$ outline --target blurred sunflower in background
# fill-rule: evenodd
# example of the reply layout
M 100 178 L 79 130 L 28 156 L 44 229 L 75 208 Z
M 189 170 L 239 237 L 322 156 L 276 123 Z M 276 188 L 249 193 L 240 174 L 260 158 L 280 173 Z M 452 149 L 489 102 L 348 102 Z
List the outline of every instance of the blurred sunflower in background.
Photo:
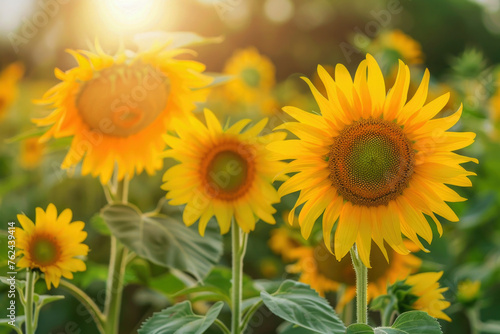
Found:
M 213 100 L 218 101 L 221 106 L 219 108 L 229 115 L 240 114 L 254 118 L 258 116 L 271 114 L 279 109 L 277 101 L 273 93 L 276 84 L 275 73 L 275 66 L 269 58 L 263 55 L 254 47 L 248 47 L 248 48 L 236 50 L 233 54 L 226 62 L 222 73 L 232 78 L 218 89 L 214 89 Z
M 269 244 L 274 252 L 281 255 L 286 262 L 296 262 L 286 267 L 288 272 L 299 274 L 299 281 L 308 284 L 322 296 L 329 292 L 338 292 L 342 290 L 341 296 L 338 300 L 336 308 L 339 313 L 356 295 L 356 282 L 354 268 L 349 254 L 340 261 L 336 260 L 334 256 L 330 253 L 323 242 L 313 245 L 307 245 L 299 244 L 290 234 L 286 235 L 286 228 L 281 228 L 273 230 Z M 412 254 L 404 255 L 399 254 L 391 249 L 388 253 L 388 261 L 379 249 L 374 249 L 371 254 L 371 261 L 373 268 L 368 270 L 368 301 L 379 296 L 387 293 L 387 285 L 405 278 L 409 275 L 418 271 L 422 262 L 419 258 Z M 406 247 L 413 251 L 418 251 L 418 247 L 406 240 Z M 287 245 L 286 250 L 272 248 L 276 244 Z M 287 242 L 283 241 L 288 238 Z
M 367 51 L 381 57 L 385 60 L 384 64 L 389 63 L 397 64 L 399 59 L 409 65 L 423 64 L 424 56 L 420 43 L 399 29 L 397 29 L 384 31 L 379 34 L 377 38 L 370 44 L 366 51 Z
M 204 101 L 208 90 L 198 89 L 208 85 L 213 80 L 202 73 L 206 66 L 193 60 L 179 60 L 174 58 L 187 50 L 168 49 L 168 45 L 154 44 L 150 49 L 128 57 L 122 52 L 114 56 L 108 55 L 96 44 L 96 52 L 67 50 L 78 61 L 78 66 L 65 72 L 55 69 L 55 76 L 62 81 L 49 90 L 38 103 L 48 105 L 55 110 L 45 118 L 33 120 L 39 126 L 51 126 L 41 138 L 42 142 L 52 137 L 56 138 L 73 136 L 71 147 L 62 164 L 62 168 L 68 168 L 82 162 L 82 175 L 90 174 L 99 178 L 103 184 L 108 182 L 116 166 L 118 180 L 138 174 L 145 170 L 151 174 L 164 166 L 160 154 L 166 145 L 160 136 L 169 129 L 172 118 L 185 118 L 195 107 L 195 102 Z
M 286 122 L 276 129 L 287 129 L 299 139 L 273 142 L 267 147 L 274 152 L 274 159 L 291 161 L 283 172 L 295 174 L 281 185 L 278 192 L 280 197 L 300 190 L 300 194 L 289 216 L 289 222 L 293 219 L 296 209 L 303 205 L 299 215 L 299 221 L 303 237 L 308 240 L 316 220 L 323 214 L 323 236 L 327 249 L 331 251 L 331 233 L 336 223 L 334 253 L 339 262 L 349 251 L 355 242 L 363 263 L 370 268 L 370 253 L 373 240 L 388 259 L 385 243 L 402 255 L 409 252 L 402 239 L 402 233 L 425 251 L 418 235 L 430 244 L 432 240 L 432 230 L 424 214 L 431 217 L 442 235 L 442 227 L 434 212 L 451 221 L 458 221 L 458 217 L 446 203 L 466 200 L 446 185 L 472 186 L 468 176 L 476 174 L 465 169 L 460 164 L 478 160 L 452 153 L 474 142 L 475 133 L 446 132 L 460 119 L 462 108 L 449 117 L 433 119 L 448 102 L 449 94 L 445 94 L 426 104 L 429 79 L 429 72 L 425 71 L 421 84 L 412 98 L 407 102 L 410 73 L 408 66 L 400 61 L 396 83 L 387 94 L 382 73 L 375 59 L 370 54 L 361 62 L 353 79 L 346 68 L 340 64 L 335 67 L 335 81 L 321 65 L 317 68 L 327 92 L 325 98 L 309 80 L 305 78 L 321 110 L 321 114 L 310 113 L 294 107 L 286 107 L 282 109 L 299 122 Z
M 21 167 L 25 169 L 30 170 L 38 167 L 43 157 L 45 150 L 45 144 L 40 142 L 38 137 L 31 137 L 33 138 L 28 138 L 22 141 L 20 145 L 21 145 L 19 160 Z
M 22 77 L 24 73 L 24 67 L 21 62 L 16 62 L 9 65 L 4 69 L 0 73 L 0 119 L 3 118 L 10 107 L 17 97 L 18 93 L 18 82 Z
M 80 259 L 88 254 L 89 247 L 82 243 L 86 238 L 87 234 L 83 229 L 85 225 L 83 222 L 79 221 L 72 222 L 72 211 L 68 209 L 63 210 L 58 216 L 56 207 L 51 203 L 45 211 L 41 208 L 36 208 L 36 218 L 35 223 L 25 215 L 21 214 L 17 216 L 19 222 L 23 228 L 17 228 L 15 232 L 16 240 L 16 245 L 18 249 L 17 255 L 21 257 L 16 265 L 21 268 L 37 269 L 44 273 L 47 287 L 49 290 L 52 285 L 57 288 L 61 277 L 73 279 L 73 272 L 86 271 L 86 264 Z
M 269 161 L 270 152 L 266 149 L 266 145 L 277 140 L 283 140 L 287 134 L 283 132 L 276 132 L 258 136 L 267 123 L 267 119 L 262 120 L 253 126 L 244 130 L 251 121 L 248 119 L 240 120 L 225 130 L 211 111 L 205 109 L 206 126 L 195 117 L 189 117 L 187 121 L 176 127 L 178 136 L 164 135 L 165 140 L 170 148 L 165 152 L 165 156 L 173 158 L 180 162 L 165 172 L 163 179 L 165 183 L 161 188 L 167 191 L 166 197 L 170 200 L 171 205 L 187 204 L 183 212 L 183 220 L 189 226 L 199 220 L 199 231 L 202 236 L 211 217 L 215 215 L 222 235 L 229 231 L 233 217 L 244 232 L 248 233 L 254 229 L 258 218 L 270 224 L 275 224 L 273 203 L 279 202 L 279 196 L 271 183 L 274 176 L 285 166 L 283 162 Z
M 392 294 L 399 296 L 398 305 L 398 312 L 402 313 L 407 311 L 416 310 L 424 311 L 433 317 L 449 321 L 452 319 L 442 311 L 450 306 L 450 302 L 445 300 L 443 294 L 449 288 L 441 288 L 438 282 L 444 272 L 427 272 L 409 276 L 405 279 L 397 282 L 389 288 Z

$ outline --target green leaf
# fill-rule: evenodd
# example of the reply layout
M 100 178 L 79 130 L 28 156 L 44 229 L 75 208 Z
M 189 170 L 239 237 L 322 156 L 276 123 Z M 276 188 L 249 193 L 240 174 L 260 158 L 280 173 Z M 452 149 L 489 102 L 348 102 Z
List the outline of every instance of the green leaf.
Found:
M 379 328 L 375 328 L 374 333 L 377 334 L 409 334 L 408 332 L 402 331 L 401 330 L 387 327 L 377 327 Z M 423 332 L 419 332 L 417 333 L 421 333 Z
M 34 295 L 35 299 L 36 306 L 41 308 L 42 307 L 48 304 L 56 301 L 61 300 L 65 298 L 65 296 L 61 295 L 40 295 L 36 294 Z
M 306 329 L 290 323 L 284 322 L 283 324 L 279 326 L 277 332 L 280 334 L 316 334 L 317 332 Z
M 112 232 L 121 242 L 138 255 L 158 265 L 181 270 L 191 274 L 200 280 L 205 276 L 218 261 L 222 252 L 221 237 L 214 224 L 209 224 L 204 237 L 201 237 L 196 229 L 186 227 L 182 222 L 164 215 L 143 215 L 135 206 L 122 204 L 111 204 L 103 208 L 101 214 Z
M 369 326 L 370 325 L 362 324 L 353 324 L 349 326 L 348 325 L 346 332 L 344 333 L 349 334 L 372 334 L 374 333 L 374 329 Z
M 401 314 L 396 320 L 392 326 L 395 329 L 399 329 L 405 333 L 412 334 L 424 333 L 429 334 L 441 334 L 442 332 L 439 324 L 437 320 L 425 312 L 421 311 L 410 311 Z
M 42 135 L 46 132 L 47 132 L 47 128 L 43 128 L 35 127 L 27 131 L 14 136 L 9 138 L 5 139 L 5 142 L 8 144 L 15 142 L 18 142 L 26 139 L 43 136 Z
M 287 321 L 313 331 L 320 333 L 331 333 L 338 334 L 345 333 L 346 328 L 339 318 L 338 318 L 333 309 L 324 298 L 320 297 L 317 292 L 305 284 L 289 280 L 285 280 L 278 290 L 272 295 L 265 291 L 261 291 L 261 296 L 265 305 L 276 315 Z
M 96 214 L 91 217 L 90 221 L 90 225 L 98 232 L 103 235 L 110 235 L 111 233 L 108 226 L 103 218 L 100 214 Z
M 15 278 L 15 285 L 18 290 L 24 290 L 26 284 L 24 280 L 21 280 L 17 278 Z M 11 285 L 10 277 L 8 277 L 0 276 L 0 282 L 1 282 L 7 285 Z
M 166 50 L 168 50 L 190 46 L 221 43 L 224 39 L 224 36 L 212 37 L 204 37 L 192 32 L 175 32 L 155 31 L 136 34 L 133 39 L 138 46 L 140 51 L 149 50 L 154 44 L 166 45 Z
M 20 329 L 25 321 L 25 316 L 23 315 L 19 316 L 16 316 L 15 324 L 15 328 L 16 327 Z M 8 323 L 12 320 L 8 319 L 0 319 L 0 327 L 13 327 Z
M 184 333 L 197 334 L 202 334 L 213 324 L 220 312 L 223 306 L 223 302 L 219 302 L 213 305 L 204 316 L 197 315 L 193 313 L 190 301 L 184 301 L 155 314 L 144 323 L 139 330 L 137 334 L 180 334 Z

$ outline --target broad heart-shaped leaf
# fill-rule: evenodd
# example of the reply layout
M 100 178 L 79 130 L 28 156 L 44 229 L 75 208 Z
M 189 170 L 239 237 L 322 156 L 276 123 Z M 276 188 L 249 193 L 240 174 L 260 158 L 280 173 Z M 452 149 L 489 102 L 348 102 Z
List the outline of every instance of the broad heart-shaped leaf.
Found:
M 196 334 L 202 334 L 213 324 L 220 312 L 223 306 L 223 302 L 218 302 L 209 309 L 205 316 L 197 315 L 193 313 L 190 301 L 184 301 L 155 314 L 144 323 L 139 330 L 137 334 L 181 334 L 185 333 Z
M 290 280 L 285 280 L 276 293 L 270 294 L 264 291 L 261 292 L 261 296 L 265 305 L 276 315 L 287 321 L 315 332 L 324 334 L 328 333 L 337 334 L 341 334 L 345 333 L 346 328 L 339 318 L 338 318 L 333 309 L 324 298 L 320 297 L 317 292 L 310 288 L 308 285 Z
M 101 214 L 108 225 L 113 235 L 117 237 L 120 241 L 138 255 L 156 264 L 190 273 L 200 280 L 205 276 L 218 261 L 222 252 L 221 237 L 213 224 L 209 224 L 204 237 L 199 236 L 197 229 L 187 227 L 176 219 L 159 214 L 150 216 L 144 215 L 135 206 L 122 204 L 111 204 L 102 209 Z
M 405 333 L 412 334 L 426 333 L 424 334 L 441 334 L 442 332 L 439 324 L 437 320 L 425 312 L 421 311 L 410 311 L 401 314 L 390 328 L 399 329 Z

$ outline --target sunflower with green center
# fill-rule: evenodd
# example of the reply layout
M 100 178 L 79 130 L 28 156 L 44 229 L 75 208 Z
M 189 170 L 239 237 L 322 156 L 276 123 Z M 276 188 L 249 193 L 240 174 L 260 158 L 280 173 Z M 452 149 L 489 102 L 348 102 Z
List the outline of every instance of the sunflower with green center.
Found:
M 17 228 L 15 232 L 16 242 L 18 249 L 17 255 L 21 257 L 16 265 L 21 268 L 37 269 L 44 273 L 47 287 L 49 289 L 53 286 L 58 287 L 61 276 L 72 280 L 73 276 L 72 272 L 85 271 L 86 267 L 81 258 L 87 255 L 89 247 L 82 243 L 86 238 L 87 234 L 83 229 L 85 225 L 82 221 L 71 222 L 72 218 L 72 210 L 66 209 L 58 215 L 56 207 L 53 204 L 49 204 L 45 212 L 42 208 L 36 208 L 36 220 L 34 224 L 24 213 L 17 216 L 19 222 L 23 228 Z
M 22 78 L 24 71 L 24 67 L 21 63 L 17 62 L 9 65 L 4 70 L 0 72 L 0 118 L 4 116 L 16 98 L 18 93 L 18 81 Z
M 444 272 L 427 272 L 409 276 L 404 280 L 397 282 L 389 288 L 394 295 L 404 296 L 403 300 L 398 300 L 398 312 L 402 313 L 407 311 L 416 310 L 424 311 L 433 317 L 449 321 L 452 319 L 442 311 L 450 306 L 450 302 L 445 300 L 443 294 L 449 288 L 441 288 L 438 282 Z M 407 293 L 397 293 L 398 290 L 403 290 Z
M 52 126 L 41 138 L 42 142 L 52 137 L 73 137 L 70 149 L 62 164 L 62 168 L 68 168 L 82 162 L 82 175 L 90 174 L 99 178 L 103 184 L 108 182 L 116 166 L 119 180 L 132 176 L 145 170 L 150 174 L 163 167 L 163 163 L 160 154 L 165 149 L 165 144 L 161 137 L 170 127 L 172 119 L 186 117 L 195 107 L 195 103 L 206 99 L 207 90 L 199 89 L 209 84 L 212 79 L 202 74 L 205 68 L 203 64 L 189 60 L 179 60 L 174 58 L 187 50 L 169 49 L 164 45 L 155 44 L 148 50 L 128 57 L 122 52 L 115 56 L 108 55 L 96 44 L 96 52 L 67 50 L 78 61 L 78 66 L 67 71 L 55 70 L 56 77 L 62 81 L 47 92 L 39 103 L 50 105 L 54 110 L 49 116 L 33 121 L 39 126 Z
M 375 59 L 368 54 L 358 67 L 354 80 L 343 65 L 336 65 L 335 80 L 319 65 L 318 72 L 327 92 L 327 96 L 322 95 L 310 81 L 306 78 L 322 114 L 310 113 L 291 106 L 282 109 L 299 122 L 284 123 L 277 129 L 286 129 L 296 135 L 298 139 L 275 142 L 267 147 L 274 152 L 273 160 L 292 160 L 281 173 L 296 173 L 280 186 L 278 193 L 281 197 L 300 190 L 300 194 L 289 216 L 289 222 L 293 219 L 296 209 L 303 205 L 299 215 L 299 221 L 303 237 L 308 240 L 316 220 L 322 215 L 323 235 L 326 246 L 331 252 L 331 233 L 335 226 L 334 253 L 339 262 L 356 243 L 359 255 L 366 266 L 370 268 L 370 253 L 373 240 L 388 260 L 385 243 L 402 255 L 409 252 L 403 242 L 402 233 L 425 251 L 419 236 L 431 244 L 432 230 L 424 214 L 431 217 L 441 236 L 442 227 L 435 213 L 451 221 L 458 221 L 458 217 L 446 203 L 466 200 L 446 185 L 472 186 L 468 176 L 475 174 L 464 169 L 460 164 L 477 160 L 452 152 L 470 145 L 474 141 L 475 133 L 447 132 L 460 119 L 462 108 L 449 117 L 433 119 L 448 102 L 449 94 L 445 94 L 426 104 L 430 72 L 426 70 L 421 83 L 413 97 L 407 101 L 410 74 L 408 66 L 400 61 L 397 81 L 387 94 L 382 73 Z
M 170 200 L 170 205 L 179 205 L 186 204 L 183 214 L 183 221 L 189 226 L 199 220 L 199 231 L 202 236 L 212 215 L 216 217 L 222 234 L 228 233 L 233 217 L 243 231 L 247 233 L 255 229 L 256 217 L 270 224 L 275 224 L 273 203 L 280 202 L 277 192 L 271 184 L 273 178 L 284 166 L 283 162 L 269 161 L 270 152 L 265 148 L 269 143 L 286 138 L 286 133 L 277 132 L 259 136 L 267 123 L 267 119 L 262 120 L 252 127 L 242 131 L 250 123 L 249 119 L 240 120 L 225 130 L 211 111 L 205 109 L 206 126 L 195 117 L 190 117 L 176 127 L 178 136 L 164 135 L 165 141 L 170 148 L 164 154 L 180 162 L 165 172 L 163 189 L 167 191 L 166 197 Z
M 227 62 L 224 68 L 224 74 L 235 77 L 222 87 L 226 99 L 234 102 L 253 105 L 256 104 L 262 107 L 263 111 L 273 110 L 276 103 L 272 96 L 271 92 L 275 85 L 275 67 L 269 58 L 260 54 L 257 49 L 253 47 L 237 50 Z

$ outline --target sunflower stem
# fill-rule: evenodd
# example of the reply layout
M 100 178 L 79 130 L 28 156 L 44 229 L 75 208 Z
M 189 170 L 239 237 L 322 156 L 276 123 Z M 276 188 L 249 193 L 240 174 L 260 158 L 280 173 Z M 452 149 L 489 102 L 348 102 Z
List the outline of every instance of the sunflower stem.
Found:
M 105 334 L 118 334 L 119 320 L 121 306 L 123 287 L 123 281 L 126 264 L 127 250 L 113 235 L 111 238 L 111 251 L 107 285 L 107 293 L 105 307 L 106 324 L 105 329 Z
M 351 248 L 350 253 L 356 275 L 356 309 L 357 323 L 367 324 L 367 291 L 368 279 L 367 268 L 361 260 L 358 253 L 356 245 Z
M 106 296 L 104 316 L 106 320 L 105 327 L 105 334 L 118 334 L 123 288 L 123 284 L 125 271 L 127 264 L 128 249 L 121 244 L 114 236 L 111 236 L 111 243 L 110 258 L 107 283 L 106 288 Z M 129 180 L 126 176 L 119 184 L 115 178 L 116 192 L 116 199 L 124 204 L 128 203 L 128 192 Z M 115 176 L 118 174 L 115 170 Z
M 93 300 L 82 290 L 73 284 L 65 280 L 61 280 L 60 285 L 68 290 L 77 299 L 84 305 L 89 312 L 93 318 L 100 333 L 104 333 L 105 317 Z
M 246 249 L 246 243 L 248 235 L 241 230 L 233 217 L 232 224 L 232 279 L 231 302 L 232 310 L 231 333 L 234 334 L 241 334 L 241 316 L 242 292 L 243 270 L 243 260 Z
M 26 295 L 25 318 L 25 324 L 26 334 L 34 334 L 36 329 L 36 325 L 33 318 L 34 314 L 33 309 L 34 303 L 33 298 L 34 300 L 34 287 L 36 279 L 36 273 L 28 269 L 26 277 Z

